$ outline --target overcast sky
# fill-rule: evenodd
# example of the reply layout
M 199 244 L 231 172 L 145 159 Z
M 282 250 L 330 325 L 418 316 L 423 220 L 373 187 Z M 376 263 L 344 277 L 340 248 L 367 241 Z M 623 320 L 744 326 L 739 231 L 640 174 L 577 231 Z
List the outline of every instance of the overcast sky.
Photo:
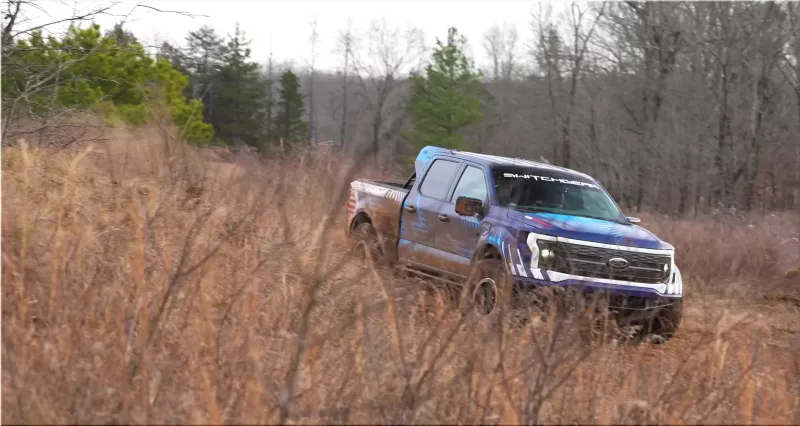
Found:
M 260 62 L 266 62 L 271 49 L 277 62 L 292 60 L 298 66 L 308 66 L 310 59 L 310 21 L 316 16 L 319 41 L 316 63 L 318 68 L 336 69 L 342 60 L 333 52 L 339 30 L 345 28 L 348 18 L 352 19 L 354 31 L 364 31 L 372 19 L 385 18 L 390 24 L 405 27 L 416 26 L 424 31 L 427 46 L 433 46 L 436 38 L 445 38 L 448 26 L 454 26 L 468 39 L 471 54 L 478 64 L 486 64 L 482 41 L 484 33 L 494 24 L 516 26 L 519 36 L 518 47 L 521 51 L 532 36 L 530 28 L 531 13 L 541 10 L 537 2 L 514 0 L 495 0 L 491 1 L 423 0 L 390 1 L 386 0 L 324 1 L 299 0 L 291 1 L 266 0 L 146 0 L 137 1 L 122 0 L 111 11 L 117 16 L 100 16 L 96 21 L 105 29 L 122 19 L 138 2 L 166 10 L 181 11 L 203 16 L 188 17 L 173 13 L 162 13 L 139 7 L 128 17 L 127 28 L 147 44 L 157 45 L 164 41 L 181 44 L 189 31 L 206 24 L 223 34 L 233 33 L 236 21 L 251 41 L 252 58 Z M 30 11 L 28 16 L 36 23 L 49 19 L 55 20 L 71 15 L 73 10 L 85 11 L 95 8 L 104 2 L 87 0 L 42 0 L 43 8 L 46 13 Z M 562 9 L 565 4 L 552 1 L 554 9 Z

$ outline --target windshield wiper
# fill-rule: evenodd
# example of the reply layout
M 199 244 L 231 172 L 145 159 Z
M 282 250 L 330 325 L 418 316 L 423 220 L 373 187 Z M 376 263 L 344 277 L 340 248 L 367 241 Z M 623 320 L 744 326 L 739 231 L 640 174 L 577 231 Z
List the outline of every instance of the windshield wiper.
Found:
M 608 221 L 615 223 L 622 224 L 622 222 L 612 219 L 595 216 L 585 215 L 577 215 L 575 216 L 580 216 L 590 218 L 601 220 Z
M 541 212 L 555 214 L 564 214 L 559 212 L 547 209 L 536 207 L 515 206 L 514 208 L 525 211 L 534 212 Z

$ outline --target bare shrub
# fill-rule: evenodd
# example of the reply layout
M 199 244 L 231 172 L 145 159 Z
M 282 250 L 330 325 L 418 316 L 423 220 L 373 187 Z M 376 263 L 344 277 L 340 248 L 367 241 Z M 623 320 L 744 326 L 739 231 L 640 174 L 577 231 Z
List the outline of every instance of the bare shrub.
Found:
M 683 274 L 690 277 L 694 285 L 688 287 L 688 291 L 696 290 L 705 293 L 723 294 L 733 291 L 740 297 L 760 296 L 784 285 L 781 275 L 790 267 L 800 262 L 800 240 L 797 231 L 800 221 L 797 215 L 785 214 L 750 214 L 746 216 L 721 215 L 679 219 L 660 218 L 656 216 L 646 216 L 643 225 L 661 238 L 671 242 L 676 247 L 676 260 Z

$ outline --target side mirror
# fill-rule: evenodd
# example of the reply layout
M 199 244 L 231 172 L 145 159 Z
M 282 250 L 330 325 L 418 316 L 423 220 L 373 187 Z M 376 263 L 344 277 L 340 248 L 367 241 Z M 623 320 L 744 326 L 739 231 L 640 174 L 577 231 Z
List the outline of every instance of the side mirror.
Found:
M 632 224 L 636 224 L 641 222 L 641 220 L 639 218 L 635 217 L 626 217 L 627 221 Z
M 483 206 L 483 201 L 475 198 L 471 198 L 462 196 L 459 196 L 456 201 L 455 208 L 456 213 L 462 216 L 480 216 L 484 213 Z

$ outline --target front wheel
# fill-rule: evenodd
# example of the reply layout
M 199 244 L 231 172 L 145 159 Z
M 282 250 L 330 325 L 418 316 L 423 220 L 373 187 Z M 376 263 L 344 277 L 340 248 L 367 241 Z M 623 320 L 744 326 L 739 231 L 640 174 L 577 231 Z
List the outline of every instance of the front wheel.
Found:
M 678 329 L 681 323 L 683 311 L 683 299 L 677 299 L 671 304 L 661 308 L 651 317 L 646 322 L 644 331 L 657 337 L 664 341 L 668 340 L 674 336 Z
M 498 259 L 487 259 L 476 262 L 460 296 L 461 313 L 473 315 L 479 318 L 494 316 L 504 307 L 508 306 L 511 285 L 508 272 L 502 260 Z

